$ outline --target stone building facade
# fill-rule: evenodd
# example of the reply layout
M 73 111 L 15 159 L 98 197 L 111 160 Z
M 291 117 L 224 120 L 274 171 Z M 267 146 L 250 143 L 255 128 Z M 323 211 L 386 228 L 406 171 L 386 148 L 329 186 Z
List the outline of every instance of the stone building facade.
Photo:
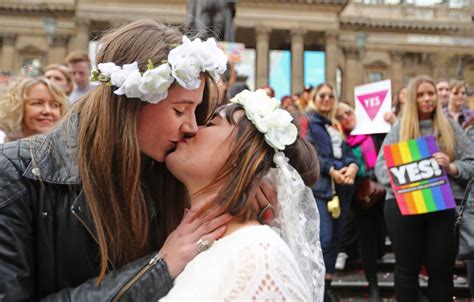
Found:
M 349 101 L 353 100 L 353 86 L 380 79 L 392 79 L 392 91 L 397 90 L 416 74 L 427 74 L 435 78 L 464 78 L 470 86 L 474 87 L 474 7 L 468 5 L 451 9 L 447 3 L 428 7 L 416 6 L 405 2 L 389 4 L 383 0 L 373 1 L 357 0 L 239 0 L 236 5 L 235 27 L 236 31 L 236 41 L 256 50 L 255 87 L 268 84 L 269 49 L 291 49 L 291 91 L 295 93 L 303 90 L 303 51 L 308 50 L 325 50 L 326 80 L 338 87 L 341 98 Z M 77 0 L 15 1 L 0 0 L 0 47 L 1 51 L 0 70 L 15 73 L 25 64 L 35 60 L 42 66 L 51 63 L 61 63 L 68 52 L 75 49 L 87 49 L 89 41 L 97 39 L 102 31 L 128 21 L 146 17 L 156 19 L 166 23 L 180 25 L 186 22 L 186 0 Z M 52 29 L 47 29 L 47 22 L 54 24 Z

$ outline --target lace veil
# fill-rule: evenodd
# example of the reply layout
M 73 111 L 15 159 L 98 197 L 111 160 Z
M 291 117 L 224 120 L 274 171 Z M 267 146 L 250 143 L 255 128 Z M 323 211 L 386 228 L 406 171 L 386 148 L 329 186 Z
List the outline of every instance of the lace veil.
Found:
M 278 208 L 276 212 L 276 217 L 273 221 L 271 226 L 283 239 L 288 244 L 296 259 L 299 267 L 308 283 L 314 301 L 323 301 L 325 267 L 319 238 L 320 228 L 320 220 L 314 197 L 310 188 L 306 187 L 299 173 L 288 163 L 288 159 L 283 152 L 276 152 L 273 159 L 277 167 L 272 169 L 269 173 L 268 177 L 276 184 L 278 200 Z

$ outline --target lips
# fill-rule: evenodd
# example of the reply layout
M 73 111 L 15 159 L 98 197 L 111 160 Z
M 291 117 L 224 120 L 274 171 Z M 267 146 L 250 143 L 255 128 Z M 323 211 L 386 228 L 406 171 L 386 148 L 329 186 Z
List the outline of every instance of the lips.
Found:
M 38 122 L 43 125 L 50 125 L 54 124 L 54 120 L 50 119 L 37 119 Z

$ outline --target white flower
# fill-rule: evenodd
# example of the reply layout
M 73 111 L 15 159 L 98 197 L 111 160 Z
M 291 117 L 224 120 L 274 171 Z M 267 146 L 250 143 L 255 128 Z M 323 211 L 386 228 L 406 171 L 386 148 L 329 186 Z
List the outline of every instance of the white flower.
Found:
M 201 58 L 203 62 L 204 70 L 209 72 L 209 73 L 215 80 L 219 80 L 219 74 L 223 74 L 226 69 L 227 57 L 222 50 L 218 47 L 214 38 L 211 38 L 206 41 L 200 44 L 200 49 L 197 53 Z
M 197 89 L 200 84 L 200 73 L 204 71 L 202 58 L 198 54 L 199 50 L 199 43 L 202 43 L 198 38 L 192 42 L 185 36 L 183 36 L 183 44 L 171 50 L 168 56 L 168 61 L 171 66 L 173 76 L 181 86 L 187 89 Z
M 127 75 L 124 83 L 118 89 L 114 91 L 115 94 L 120 95 L 126 94 L 125 95 L 130 98 L 139 98 L 144 94 L 139 90 L 140 82 L 142 77 L 139 70 L 136 61 L 132 64 L 127 64 L 123 66 L 123 72 Z
M 265 135 L 265 141 L 271 146 L 276 149 L 280 150 L 284 150 L 285 146 L 293 144 L 297 138 L 298 132 L 297 128 L 294 124 L 290 123 L 290 124 L 280 127 L 271 127 Z
M 118 66 L 111 62 L 104 63 L 100 63 L 97 70 L 93 74 L 94 78 L 98 78 L 100 82 L 108 82 L 118 88 L 113 92 L 118 95 L 125 95 L 130 98 L 139 98 L 144 101 L 152 103 L 157 103 L 167 97 L 168 90 L 175 79 L 181 87 L 190 90 L 197 89 L 201 83 L 200 77 L 202 72 L 209 72 L 216 80 L 219 74 L 225 72 L 227 58 L 224 54 L 222 50 L 217 47 L 215 40 L 211 38 L 204 42 L 199 39 L 192 41 L 183 35 L 183 44 L 170 51 L 166 62 L 155 68 L 150 63 L 147 71 L 142 75 L 139 70 L 137 62 L 130 64 L 126 64 L 122 67 Z
M 123 65 L 123 69 L 121 69 L 111 74 L 111 82 L 113 86 L 119 87 L 120 92 L 123 90 L 120 90 L 120 89 L 127 79 L 127 77 L 131 75 L 134 71 L 138 71 L 138 66 L 137 62 L 135 62 L 131 64 L 127 64 Z M 115 93 L 120 95 L 124 93 L 122 93 Z
M 114 64 L 114 63 L 109 62 L 107 63 L 99 63 L 97 67 L 100 71 L 100 72 L 104 77 L 109 78 L 111 77 L 111 74 L 115 73 L 121 70 L 121 67 Z
M 174 79 L 171 75 L 171 69 L 169 64 L 162 64 L 156 68 L 146 71 L 143 75 L 139 85 L 139 89 L 144 95 L 142 99 L 151 103 L 156 103 L 163 99 L 167 97 L 167 92 L 172 83 Z
M 255 92 L 245 90 L 234 97 L 230 102 L 241 104 L 244 108 L 246 116 L 255 125 L 257 129 L 265 135 L 265 141 L 272 147 L 278 150 L 284 150 L 286 145 L 291 145 L 296 140 L 298 133 L 297 128 L 292 122 L 293 119 L 290 113 L 280 108 L 280 103 L 277 99 L 268 97 L 264 90 L 258 90 Z

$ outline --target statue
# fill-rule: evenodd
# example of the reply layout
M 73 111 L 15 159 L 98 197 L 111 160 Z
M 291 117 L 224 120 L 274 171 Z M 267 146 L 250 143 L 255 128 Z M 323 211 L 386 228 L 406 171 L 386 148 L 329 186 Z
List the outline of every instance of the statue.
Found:
M 235 42 L 235 30 L 233 22 L 233 19 L 235 15 L 235 2 L 238 0 L 187 0 L 187 25 L 199 32 L 204 30 L 209 36 L 213 36 L 218 40 L 222 41 Z

